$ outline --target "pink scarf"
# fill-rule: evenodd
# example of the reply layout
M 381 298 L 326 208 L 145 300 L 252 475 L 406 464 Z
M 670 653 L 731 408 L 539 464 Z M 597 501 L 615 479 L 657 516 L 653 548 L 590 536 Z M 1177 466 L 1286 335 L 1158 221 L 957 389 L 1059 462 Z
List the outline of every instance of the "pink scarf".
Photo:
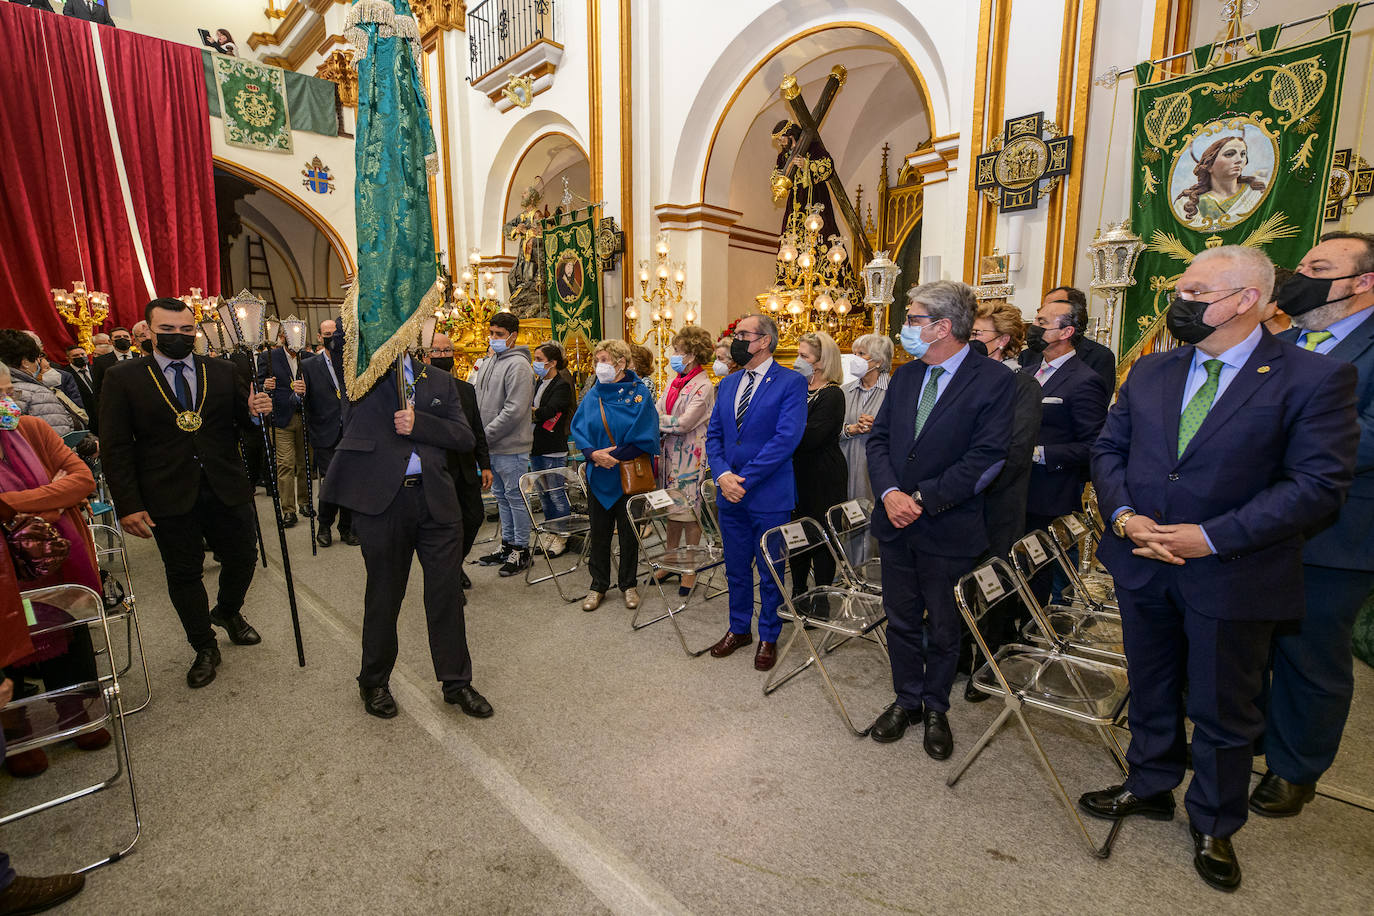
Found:
M 698 365 L 685 375 L 680 374 L 673 379 L 665 396 L 665 410 L 671 415 L 675 404 L 682 389 L 685 385 L 703 371 L 702 367 Z

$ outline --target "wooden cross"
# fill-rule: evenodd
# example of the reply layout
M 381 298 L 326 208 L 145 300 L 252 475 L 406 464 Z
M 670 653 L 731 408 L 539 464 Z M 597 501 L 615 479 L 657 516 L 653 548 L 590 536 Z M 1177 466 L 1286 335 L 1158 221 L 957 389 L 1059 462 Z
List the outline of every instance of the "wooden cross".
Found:
M 792 149 L 791 154 L 782 171 L 787 178 L 791 179 L 801 159 L 814 141 L 819 139 L 819 125 L 824 119 L 835 96 L 847 78 L 847 72 L 843 66 L 837 65 L 832 69 L 815 108 L 809 109 L 801 95 L 801 89 L 793 75 L 786 76 L 780 87 L 781 96 L 791 109 L 802 132 Z M 838 170 L 832 167 L 831 174 L 826 180 L 833 202 L 851 232 L 853 247 L 857 256 L 855 262 L 856 270 L 873 258 L 873 254 L 867 236 L 839 177 Z

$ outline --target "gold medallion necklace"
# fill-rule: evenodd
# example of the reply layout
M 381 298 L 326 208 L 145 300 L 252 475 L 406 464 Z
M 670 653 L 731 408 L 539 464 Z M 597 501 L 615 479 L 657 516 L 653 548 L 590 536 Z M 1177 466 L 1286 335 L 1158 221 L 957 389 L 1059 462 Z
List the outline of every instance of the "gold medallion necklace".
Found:
M 200 403 L 196 410 L 186 409 L 181 411 L 174 405 L 161 384 L 158 383 L 158 377 L 152 366 L 147 367 L 157 389 L 175 415 L 175 421 L 178 428 L 185 432 L 194 433 L 201 427 L 203 422 L 201 412 L 204 408 L 207 391 L 207 384 L 203 362 L 200 366 Z

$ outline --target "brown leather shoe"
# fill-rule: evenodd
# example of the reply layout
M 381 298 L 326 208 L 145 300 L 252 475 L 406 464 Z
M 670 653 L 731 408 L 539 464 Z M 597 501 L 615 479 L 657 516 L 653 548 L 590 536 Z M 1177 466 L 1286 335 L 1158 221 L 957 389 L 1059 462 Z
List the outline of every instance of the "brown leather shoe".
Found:
M 754 666 L 758 671 L 768 671 L 772 669 L 776 661 L 776 642 L 761 640 L 755 653 Z
M 48 758 L 42 747 L 11 755 L 5 759 L 4 764 L 6 770 L 13 776 L 17 778 L 32 778 L 40 775 L 48 770 L 49 764 Z
M 39 877 L 16 876 L 7 888 L 0 892 L 0 913 L 11 914 L 25 914 L 38 913 L 54 907 L 76 895 L 84 887 L 85 875 L 73 874 Z
M 722 658 L 731 654 L 736 650 L 752 643 L 752 633 L 739 634 L 732 632 L 728 632 L 724 637 L 711 647 L 710 653 L 713 657 Z
M 105 727 L 95 731 L 82 734 L 75 737 L 72 742 L 80 749 L 88 751 L 99 750 L 108 746 L 112 740 L 110 732 Z

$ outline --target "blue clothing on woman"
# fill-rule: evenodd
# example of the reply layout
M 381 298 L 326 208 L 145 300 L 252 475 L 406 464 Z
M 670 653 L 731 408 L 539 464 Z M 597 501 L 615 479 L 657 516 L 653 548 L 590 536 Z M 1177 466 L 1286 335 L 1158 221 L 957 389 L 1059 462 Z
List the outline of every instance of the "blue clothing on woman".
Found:
M 660 448 L 657 411 L 649 387 L 631 370 L 627 368 L 621 381 L 594 384 L 583 397 L 570 425 L 572 437 L 583 454 L 588 457 L 586 472 L 589 489 L 601 505 L 609 510 L 623 495 L 618 467 L 602 468 L 590 460 L 591 452 L 612 446 L 605 426 L 609 425 L 615 444 L 612 456 L 618 461 L 632 460 L 642 454 L 658 455 Z M 602 407 L 605 411 L 605 424 L 602 419 Z

